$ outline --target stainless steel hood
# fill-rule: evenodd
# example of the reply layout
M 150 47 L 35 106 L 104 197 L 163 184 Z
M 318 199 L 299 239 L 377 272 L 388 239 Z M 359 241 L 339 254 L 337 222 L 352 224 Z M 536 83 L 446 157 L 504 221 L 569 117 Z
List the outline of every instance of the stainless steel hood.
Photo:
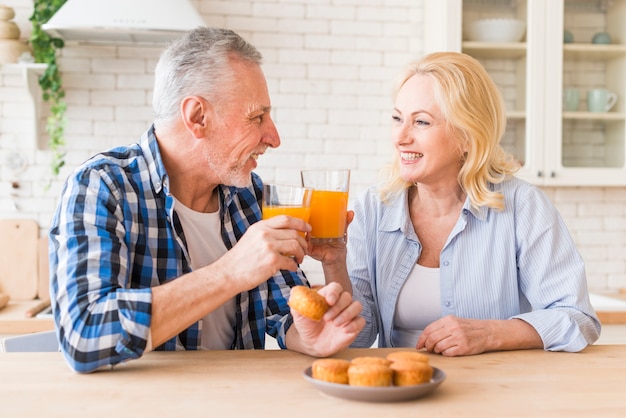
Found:
M 107 45 L 130 44 L 145 44 L 152 45 L 165 43 L 181 36 L 183 32 L 205 25 L 204 21 L 189 0 L 68 0 L 48 22 L 42 26 L 43 30 L 52 36 L 60 38 L 67 42 Z

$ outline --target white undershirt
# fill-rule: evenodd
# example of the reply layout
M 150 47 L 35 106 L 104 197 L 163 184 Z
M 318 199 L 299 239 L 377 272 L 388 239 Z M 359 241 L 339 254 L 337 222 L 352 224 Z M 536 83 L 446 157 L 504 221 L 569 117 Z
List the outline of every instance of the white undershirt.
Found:
M 400 291 L 394 316 L 392 336 L 392 345 L 399 347 L 414 347 L 420 334 L 428 324 L 441 317 L 440 294 L 440 269 L 426 267 L 416 264 L 412 270 Z
M 221 223 L 219 212 L 207 213 L 197 212 L 185 206 L 176 199 L 175 208 L 183 228 L 191 262 L 191 268 L 195 270 L 210 264 L 226 253 L 227 249 L 223 242 L 221 235 Z M 236 299 L 234 297 L 201 319 L 200 325 L 201 333 L 201 347 L 207 349 L 230 349 L 234 338 L 234 329 L 236 313 Z

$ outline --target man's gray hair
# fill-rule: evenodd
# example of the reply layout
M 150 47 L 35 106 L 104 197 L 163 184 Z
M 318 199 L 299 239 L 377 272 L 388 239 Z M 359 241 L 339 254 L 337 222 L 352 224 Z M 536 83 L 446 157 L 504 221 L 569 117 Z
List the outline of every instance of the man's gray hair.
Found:
M 263 57 L 257 49 L 232 30 L 209 27 L 198 27 L 172 43 L 162 54 L 155 68 L 155 79 L 153 95 L 153 108 L 155 120 L 170 121 L 179 116 L 181 100 L 185 97 L 197 94 L 211 101 L 224 96 L 224 88 L 231 85 L 234 75 L 229 60 L 235 58 L 260 65 Z

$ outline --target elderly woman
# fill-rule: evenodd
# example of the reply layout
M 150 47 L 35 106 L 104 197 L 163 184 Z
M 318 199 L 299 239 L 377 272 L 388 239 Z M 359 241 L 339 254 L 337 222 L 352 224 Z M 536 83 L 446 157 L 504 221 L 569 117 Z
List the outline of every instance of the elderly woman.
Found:
M 410 346 L 449 356 L 471 355 L 490 351 L 539 348 L 555 351 L 580 351 L 598 339 L 601 327 L 589 300 L 584 264 L 563 221 L 555 208 L 540 189 L 513 176 L 518 166 L 499 144 L 506 125 L 505 109 L 497 87 L 478 61 L 462 53 L 445 52 L 431 54 L 408 66 L 401 75 L 395 91 L 392 115 L 392 139 L 395 150 L 394 159 L 379 187 L 372 187 L 354 203 L 354 219 L 348 229 L 347 267 L 355 300 L 361 301 L 367 325 L 352 346 L 371 346 L 377 337 L 380 347 Z

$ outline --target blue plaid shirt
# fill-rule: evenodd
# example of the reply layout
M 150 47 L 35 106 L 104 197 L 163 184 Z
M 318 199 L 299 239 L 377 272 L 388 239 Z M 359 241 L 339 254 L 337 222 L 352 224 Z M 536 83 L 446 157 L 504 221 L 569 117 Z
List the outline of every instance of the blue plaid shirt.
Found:
M 50 246 L 51 296 L 56 327 L 61 349 L 70 366 L 78 372 L 89 372 L 101 367 L 140 357 L 145 350 L 150 330 L 152 295 L 151 288 L 175 279 L 191 271 L 184 233 L 174 209 L 174 199 L 168 190 L 168 176 L 163 166 L 153 126 L 142 136 L 140 144 L 117 148 L 97 155 L 84 163 L 68 178 L 50 228 Z M 257 287 L 236 297 L 237 308 L 233 349 L 264 349 L 266 333 L 276 338 L 280 347 L 285 348 L 285 333 L 293 322 L 287 302 L 291 286 L 302 284 L 309 285 L 301 269 L 296 273 L 281 271 Z M 227 249 L 232 248 L 251 224 L 261 219 L 260 201 L 262 192 L 262 180 L 252 172 L 252 185 L 247 188 L 219 186 L 222 237 Z M 178 335 L 178 339 L 187 350 L 196 350 L 200 347 L 201 332 L 198 322 Z M 176 337 L 155 349 L 160 350 L 176 350 Z

